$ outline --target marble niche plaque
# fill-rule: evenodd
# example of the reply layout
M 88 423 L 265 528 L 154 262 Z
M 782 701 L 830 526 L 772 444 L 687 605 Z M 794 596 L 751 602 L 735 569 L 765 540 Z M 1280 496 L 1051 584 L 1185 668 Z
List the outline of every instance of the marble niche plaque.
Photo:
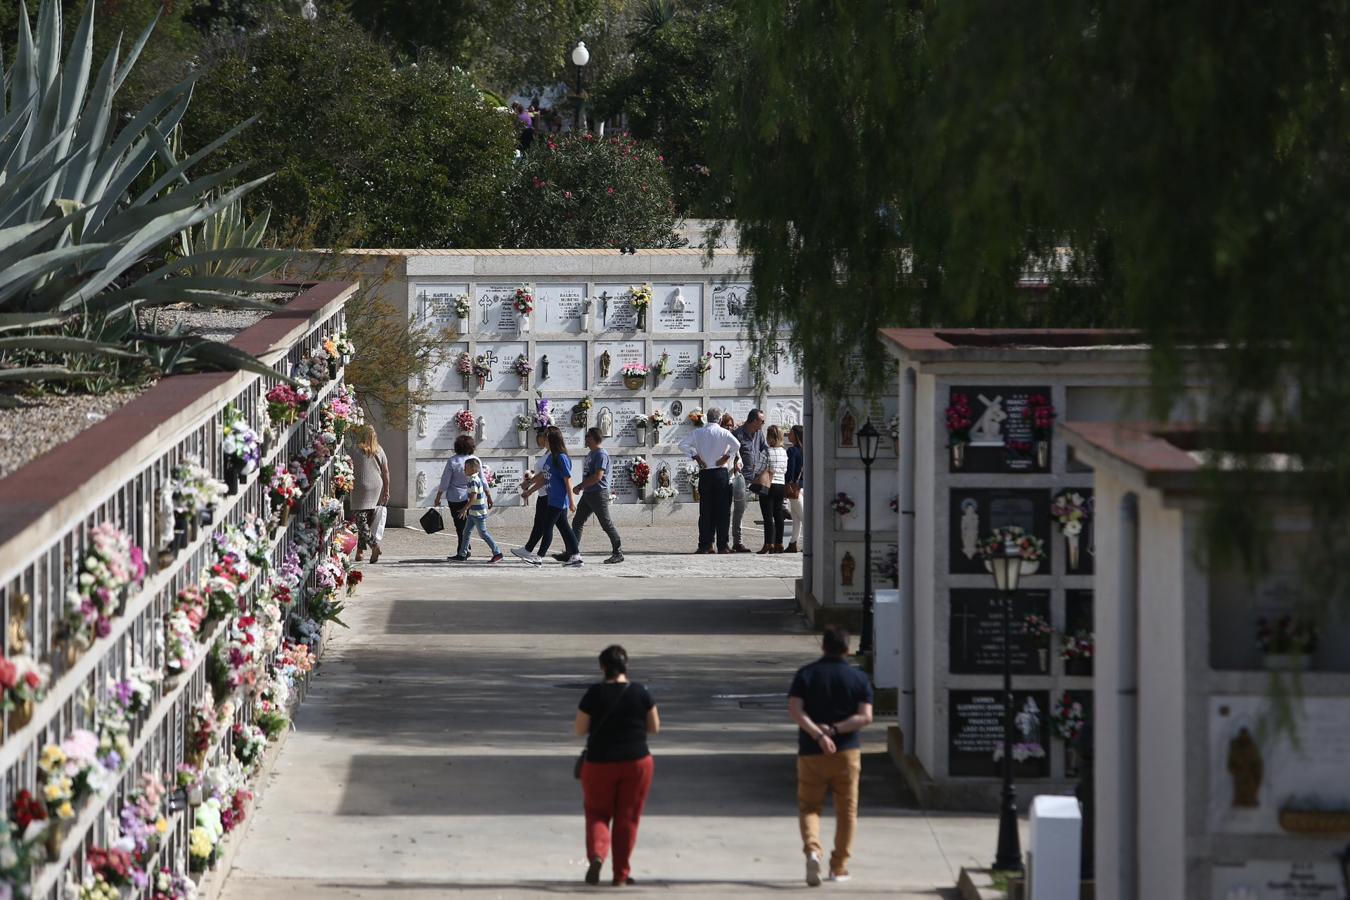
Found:
M 550 342 L 536 341 L 533 361 L 535 369 L 531 376 L 531 390 L 543 391 L 546 395 L 553 391 L 581 391 L 586 389 L 586 344 L 582 342 Z M 544 360 L 547 356 L 547 375 L 544 371 Z
M 970 441 L 965 450 L 965 461 L 960 469 L 950 468 L 951 472 L 986 473 L 1023 472 L 1043 472 L 1049 470 L 1036 465 L 1035 439 L 1030 422 L 1025 416 L 1031 397 L 1037 395 L 1048 399 L 1052 396 L 1049 386 L 951 386 L 948 395 L 948 402 L 957 395 L 964 395 L 969 403 L 973 424 Z M 940 433 L 945 437 L 945 425 Z M 952 465 L 948 453 L 948 467 Z
M 766 399 L 764 410 L 768 424 L 777 424 L 786 431 L 793 425 L 803 424 L 804 418 L 804 401 L 797 397 L 777 397 Z
M 738 427 L 744 423 L 750 409 L 756 406 L 756 400 L 752 397 L 737 396 L 735 397 L 718 397 L 710 400 L 708 405 L 719 406 L 724 412 L 732 415 Z
M 478 284 L 474 299 L 473 332 L 480 334 L 519 334 L 519 323 L 517 315 L 512 305 L 519 284 Z
M 891 500 L 898 495 L 898 476 L 894 468 L 879 470 L 874 466 L 871 482 L 871 516 L 873 533 L 896 533 L 899 525 L 898 512 L 891 509 Z M 835 492 L 846 493 L 856 503 L 853 511 L 840 522 L 836 513 L 830 511 L 835 528 L 842 524 L 845 531 L 865 531 L 865 472 L 860 469 L 840 469 L 835 470 Z
M 584 331 L 587 317 L 586 304 L 587 297 L 585 284 L 537 284 L 534 293 L 536 301 L 535 325 L 538 330 L 553 333 L 580 333 Z
M 470 293 L 468 284 L 438 284 L 422 283 L 413 286 L 415 304 L 413 308 L 424 324 L 439 330 L 447 329 L 458 332 L 459 320 L 454 306 L 459 296 L 466 296 Z
M 861 541 L 838 541 L 834 543 L 835 558 L 832 575 L 835 585 L 835 597 L 840 602 L 861 604 L 864 596 L 864 573 L 862 566 L 866 545 Z M 889 563 L 895 556 L 897 545 L 885 543 L 874 539 L 872 544 L 873 590 L 893 587 L 893 579 L 889 569 Z M 795 533 L 793 524 L 789 519 L 785 524 L 785 537 Z M 751 537 L 758 538 L 756 529 L 746 524 L 747 534 Z M 753 501 L 747 513 L 747 521 L 752 510 L 757 512 L 757 501 Z
M 996 777 L 1001 773 L 1005 714 L 1002 690 L 948 690 L 948 774 L 953 777 Z M 1049 739 L 1050 703 L 1048 691 L 1013 691 L 1015 723 L 1013 774 L 1019 778 L 1044 778 L 1050 775 Z
M 834 447 L 838 458 L 857 459 L 859 450 L 856 433 L 869 419 L 881 435 L 878 447 L 879 456 L 897 455 L 898 438 L 892 436 L 891 425 L 894 420 L 898 424 L 897 413 L 898 399 L 889 395 L 879 398 L 865 399 L 857 397 L 847 398 L 839 407 L 835 416 Z
M 749 342 L 738 340 L 708 341 L 707 351 L 712 353 L 712 368 L 705 380 L 705 387 L 716 390 L 754 387 L 754 382 L 751 367 L 753 348 Z
M 1343 879 L 1337 863 L 1324 861 L 1264 860 L 1250 860 L 1237 864 L 1216 863 L 1211 870 L 1211 900 L 1342 900 L 1345 896 Z
M 591 362 L 593 375 L 592 384 L 597 388 L 626 389 L 620 372 L 624 364 L 631 362 L 645 363 L 645 341 L 606 341 L 594 343 L 592 350 L 594 357 Z M 601 357 L 606 351 L 609 355 L 610 361 L 608 377 L 602 377 Z
M 412 486 L 413 504 L 417 506 L 431 506 L 447 461 L 443 459 L 416 459 L 414 481 Z
M 696 333 L 702 331 L 703 305 L 702 283 L 662 284 L 653 284 L 654 331 Z M 649 312 L 649 318 L 653 318 L 653 314 Z
M 702 343 L 698 341 L 662 341 L 653 343 L 651 363 L 654 367 L 662 352 L 669 353 L 672 374 L 656 382 L 656 388 L 664 390 L 681 390 L 696 389 L 697 382 L 696 364 L 702 353 Z
M 432 392 L 452 392 L 463 394 L 465 390 L 463 378 L 455 368 L 461 353 L 468 351 L 468 343 L 453 343 L 446 346 L 445 353 L 441 360 L 429 373 L 427 385 Z M 471 377 L 470 382 L 471 389 L 474 383 Z
M 653 471 L 653 479 L 655 484 L 656 474 L 662 465 L 668 466 L 670 473 L 672 487 L 677 491 L 677 495 L 674 499 L 678 502 L 692 502 L 692 492 L 690 476 L 684 470 L 687 464 L 691 462 L 687 457 L 679 456 L 664 455 L 652 459 Z
M 629 332 L 637 330 L 638 312 L 632 305 L 629 293 L 631 285 L 625 284 L 598 284 L 595 289 L 597 302 L 596 317 L 594 330 L 598 332 Z M 649 323 L 652 316 L 652 311 L 649 307 L 648 314 Z
M 988 574 L 977 549 L 978 541 L 988 536 L 995 527 L 1018 526 L 1044 541 L 1045 555 L 1035 573 L 1024 573 L 1023 577 L 1051 575 L 1053 556 L 1062 550 L 1052 540 L 1049 512 L 1050 492 L 1045 490 L 1025 489 L 951 488 L 949 494 L 949 572 L 955 574 Z
M 1093 591 L 1089 589 L 1070 589 L 1065 591 L 1065 633 L 1071 636 L 1081 633 L 1094 634 L 1094 624 Z M 1093 657 L 1084 659 L 1064 660 L 1065 675 L 1089 677 L 1093 675 Z
M 498 507 L 514 507 L 521 506 L 520 486 L 526 466 L 523 458 L 484 458 L 484 464 L 496 475 L 498 482 L 492 490 L 494 504 Z
M 765 341 L 760 362 L 765 384 L 771 388 L 801 389 L 803 381 L 795 357 L 786 341 L 778 340 Z M 877 427 L 882 429 L 883 423 L 877 422 Z
M 415 448 L 419 450 L 451 449 L 455 440 L 462 433 L 453 420 L 455 414 L 465 409 L 467 405 L 464 401 L 431 401 L 424 410 L 414 415 L 413 430 L 415 437 Z
M 514 392 L 521 390 L 521 380 L 512 367 L 518 355 L 527 353 L 528 345 L 523 342 L 509 342 L 495 343 L 477 342 L 475 356 L 483 356 L 492 370 L 485 380 L 482 392 Z M 530 376 L 532 390 L 536 372 Z
M 517 416 L 527 411 L 527 404 L 517 400 L 494 400 L 492 401 L 480 401 L 475 404 L 475 413 L 483 419 L 482 436 L 479 446 L 485 449 L 526 451 L 521 445 L 516 425 Z M 528 448 L 533 449 L 533 431 L 527 433 L 526 442 Z
M 949 671 L 954 674 L 1001 674 L 1003 662 L 1003 599 L 996 591 L 976 589 L 952 589 L 950 594 Z M 1034 614 L 1050 620 L 1050 592 L 1044 590 L 1018 591 L 1014 599 L 1010 624 L 1012 669 L 1015 674 L 1034 675 L 1048 674 L 1050 670 L 1050 653 L 1059 649 L 1052 644 L 1048 647 L 1039 649 L 1027 633 L 1023 617 Z
M 644 415 L 648 412 L 645 401 L 641 399 L 623 399 L 611 398 L 596 401 L 591 412 L 598 425 L 598 417 L 601 411 L 607 409 L 613 417 L 613 435 L 606 439 L 606 446 L 613 448 L 632 448 L 644 446 L 651 440 L 648 435 L 646 442 L 639 442 L 635 425 L 635 416 Z M 612 448 L 610 453 L 617 452 Z
M 712 297 L 710 331 L 741 332 L 746 330 L 750 321 L 750 303 L 751 285 L 747 283 L 731 283 L 713 286 Z
M 611 491 L 615 501 L 622 503 L 639 503 L 636 485 L 633 484 L 630 473 L 633 460 L 638 457 L 612 454 Z M 649 498 L 654 488 L 653 481 L 649 481 L 647 488 Z M 655 479 L 655 471 L 651 476 Z

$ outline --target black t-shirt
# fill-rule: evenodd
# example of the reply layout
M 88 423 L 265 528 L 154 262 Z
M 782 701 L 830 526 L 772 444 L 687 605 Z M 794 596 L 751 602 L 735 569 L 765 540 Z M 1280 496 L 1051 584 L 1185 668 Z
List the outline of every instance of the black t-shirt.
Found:
M 825 656 L 796 671 L 788 696 L 802 698 L 805 712 L 816 724 L 825 725 L 838 723 L 857 713 L 858 704 L 874 702 L 871 682 L 864 673 L 853 667 L 844 658 Z M 860 736 L 857 731 L 832 737 L 838 751 L 861 748 Z M 822 753 L 818 743 L 803 730 L 799 728 L 799 755 L 817 755 Z
M 646 738 L 647 713 L 656 705 L 645 687 L 639 683 L 617 683 L 603 682 L 591 686 L 586 692 L 579 704 L 579 709 L 590 716 L 591 728 L 588 746 L 587 759 L 592 762 L 618 762 L 642 759 L 650 755 Z

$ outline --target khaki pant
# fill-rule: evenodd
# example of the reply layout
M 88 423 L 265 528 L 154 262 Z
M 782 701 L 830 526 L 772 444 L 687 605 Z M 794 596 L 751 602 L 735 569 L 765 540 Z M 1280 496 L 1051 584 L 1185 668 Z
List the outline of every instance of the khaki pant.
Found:
M 856 824 L 861 766 L 861 749 L 850 749 L 826 755 L 799 756 L 797 761 L 799 817 L 804 853 L 823 855 L 820 839 L 820 814 L 824 805 L 827 789 L 833 791 L 836 816 L 834 850 L 830 858 L 830 871 L 836 873 L 846 873 Z

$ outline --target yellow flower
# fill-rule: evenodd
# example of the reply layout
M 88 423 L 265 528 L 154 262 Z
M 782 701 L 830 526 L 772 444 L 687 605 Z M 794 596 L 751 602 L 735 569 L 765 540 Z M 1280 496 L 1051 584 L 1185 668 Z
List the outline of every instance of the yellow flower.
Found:
M 75 813 L 74 809 L 71 803 L 68 801 L 61 804 L 57 809 L 57 816 L 61 819 L 69 819 L 74 817 Z
M 46 784 L 43 788 L 44 799 L 49 803 L 62 799 L 65 793 L 60 782 Z
M 168 828 L 168 824 L 166 819 L 161 817 L 156 822 L 154 827 L 157 833 L 162 834 L 166 833 Z
M 214 847 L 209 834 L 204 827 L 198 826 L 192 829 L 190 833 L 190 851 L 193 856 L 204 859 L 210 856 Z

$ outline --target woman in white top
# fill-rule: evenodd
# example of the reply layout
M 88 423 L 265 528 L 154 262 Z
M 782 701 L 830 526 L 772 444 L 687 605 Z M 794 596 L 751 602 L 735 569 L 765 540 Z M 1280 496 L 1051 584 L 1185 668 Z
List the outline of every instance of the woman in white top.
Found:
M 765 539 L 760 554 L 782 553 L 785 515 L 785 481 L 787 469 L 787 454 L 783 446 L 783 433 L 779 425 L 769 425 L 766 435 L 768 450 L 766 456 L 766 466 L 773 475 L 769 488 L 759 495 L 760 508 L 764 524 Z

